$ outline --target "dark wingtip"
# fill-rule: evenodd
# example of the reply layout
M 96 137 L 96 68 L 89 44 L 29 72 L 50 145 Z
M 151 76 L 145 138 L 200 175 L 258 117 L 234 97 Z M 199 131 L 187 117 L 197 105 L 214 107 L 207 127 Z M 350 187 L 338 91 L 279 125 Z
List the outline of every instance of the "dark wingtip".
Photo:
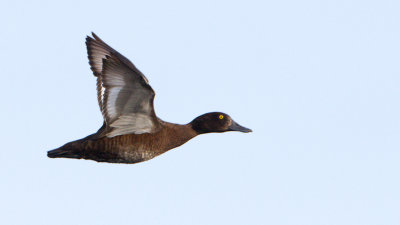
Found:
M 86 37 L 86 44 L 87 44 L 92 41 L 93 41 L 93 38 L 88 35 Z
M 92 60 L 93 60 L 92 51 L 91 47 L 93 42 L 96 42 L 96 40 L 91 37 L 88 35 L 87 34 L 85 43 L 86 45 L 87 53 L 89 61 L 90 68 L 92 71 L 94 75 L 94 76 L 98 76 L 101 74 L 97 72 L 94 67 Z M 93 32 L 92 33 L 93 35 Z
M 92 35 L 94 39 L 96 39 L 98 41 L 103 41 L 93 32 L 91 32 Z

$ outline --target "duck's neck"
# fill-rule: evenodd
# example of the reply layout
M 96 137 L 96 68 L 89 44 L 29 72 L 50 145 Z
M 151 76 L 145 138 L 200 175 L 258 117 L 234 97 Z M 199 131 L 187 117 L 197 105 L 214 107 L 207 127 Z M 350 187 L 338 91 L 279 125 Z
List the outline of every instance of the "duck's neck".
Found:
M 190 129 L 191 129 L 198 135 L 208 133 L 210 132 L 206 130 L 198 121 L 194 120 L 193 121 L 185 125 L 186 126 L 190 127 Z
M 189 140 L 198 135 L 198 133 L 193 129 L 191 124 L 184 124 L 184 125 L 169 123 L 165 123 L 165 125 L 164 126 L 168 129 L 164 130 L 167 132 L 167 135 L 172 136 L 185 142 Z

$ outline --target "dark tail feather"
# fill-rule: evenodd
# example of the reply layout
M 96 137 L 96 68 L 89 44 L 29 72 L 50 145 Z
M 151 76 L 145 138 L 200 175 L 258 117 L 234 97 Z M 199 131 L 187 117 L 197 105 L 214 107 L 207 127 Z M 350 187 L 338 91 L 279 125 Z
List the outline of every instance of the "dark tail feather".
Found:
M 59 148 L 58 149 L 52 150 L 47 152 L 47 156 L 50 158 L 76 158 L 78 159 L 83 158 L 80 155 L 75 152 L 65 149 Z

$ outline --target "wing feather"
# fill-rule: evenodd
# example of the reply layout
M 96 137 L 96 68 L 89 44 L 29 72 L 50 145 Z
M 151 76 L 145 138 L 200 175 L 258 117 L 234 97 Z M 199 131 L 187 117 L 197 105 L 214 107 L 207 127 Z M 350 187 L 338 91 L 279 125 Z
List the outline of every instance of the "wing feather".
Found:
M 153 105 L 155 93 L 149 84 L 147 78 L 125 57 L 109 46 L 93 33 L 92 34 L 94 38 L 87 37 L 86 42 L 88 53 L 89 63 L 94 74 L 97 78 L 97 92 L 99 105 L 106 124 L 106 132 L 105 136 L 110 137 L 126 134 L 134 134 L 149 133 L 157 131 L 161 125 L 155 114 Z

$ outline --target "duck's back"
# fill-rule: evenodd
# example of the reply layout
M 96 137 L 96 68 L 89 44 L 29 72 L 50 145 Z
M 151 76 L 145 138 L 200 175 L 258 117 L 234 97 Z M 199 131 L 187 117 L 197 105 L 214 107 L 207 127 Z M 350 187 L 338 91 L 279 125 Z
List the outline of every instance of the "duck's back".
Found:
M 164 122 L 163 123 L 163 127 L 155 133 L 135 134 L 121 135 L 110 138 L 104 137 L 98 138 L 98 133 L 101 133 L 101 128 L 97 133 L 82 139 L 68 143 L 61 147 L 53 151 L 49 151 L 48 156 L 54 158 L 73 158 L 94 160 L 99 162 L 122 163 L 135 163 L 145 161 L 155 157 L 167 151 L 183 144 L 198 134 L 188 125 L 180 125 Z

